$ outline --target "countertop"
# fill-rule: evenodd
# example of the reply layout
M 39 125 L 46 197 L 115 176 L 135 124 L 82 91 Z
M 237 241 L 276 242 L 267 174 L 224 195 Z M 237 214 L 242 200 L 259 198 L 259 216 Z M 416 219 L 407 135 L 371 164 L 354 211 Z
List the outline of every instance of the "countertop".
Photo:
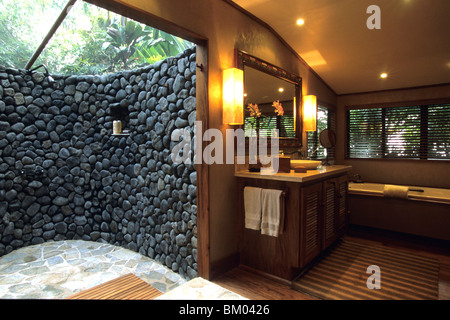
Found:
M 282 173 L 270 174 L 270 172 L 265 173 L 261 172 L 250 172 L 247 170 L 239 170 L 235 171 L 235 177 L 261 179 L 281 181 L 302 183 L 307 182 L 314 182 L 315 180 L 319 180 L 338 174 L 345 173 L 351 170 L 353 166 L 337 165 L 330 166 L 324 166 L 322 170 L 309 170 L 305 173 L 296 173 L 292 169 L 290 173 Z

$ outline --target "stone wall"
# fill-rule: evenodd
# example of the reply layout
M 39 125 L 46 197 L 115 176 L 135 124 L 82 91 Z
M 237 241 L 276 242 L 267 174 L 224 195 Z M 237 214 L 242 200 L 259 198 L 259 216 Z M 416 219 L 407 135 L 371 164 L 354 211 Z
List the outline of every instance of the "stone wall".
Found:
M 173 130 L 188 128 L 193 134 L 196 115 L 196 76 L 195 47 L 179 55 L 141 69 L 98 76 L 53 76 L 53 82 L 41 72 L 28 73 L 24 70 L 0 68 L 0 256 L 21 247 L 54 240 L 80 239 L 105 242 L 134 250 L 161 262 L 188 279 L 197 276 L 196 174 L 194 165 L 174 164 L 170 156 L 171 150 L 176 142 L 170 140 Z M 113 135 L 113 120 L 124 120 L 123 126 L 129 130 L 129 135 Z

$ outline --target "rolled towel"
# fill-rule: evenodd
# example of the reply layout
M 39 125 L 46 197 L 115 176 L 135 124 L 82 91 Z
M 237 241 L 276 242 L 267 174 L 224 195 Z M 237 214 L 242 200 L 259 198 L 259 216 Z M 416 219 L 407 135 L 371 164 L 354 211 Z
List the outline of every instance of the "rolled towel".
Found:
M 256 230 L 261 230 L 261 216 L 262 212 L 261 207 L 261 199 L 262 189 L 254 187 L 244 187 L 244 197 L 245 219 L 245 228 Z
M 408 197 L 408 195 L 409 187 L 404 186 L 392 185 L 385 185 L 384 188 L 384 195 L 385 197 L 398 198 L 407 199 Z
M 261 234 L 277 237 L 283 233 L 284 223 L 284 198 L 282 190 L 264 189 L 262 191 L 262 207 L 261 230 Z

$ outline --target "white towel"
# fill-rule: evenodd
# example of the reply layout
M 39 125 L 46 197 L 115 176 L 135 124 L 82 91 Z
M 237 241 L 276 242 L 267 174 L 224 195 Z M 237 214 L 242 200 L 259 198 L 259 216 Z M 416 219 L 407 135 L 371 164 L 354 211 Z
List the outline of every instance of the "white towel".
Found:
M 267 235 L 277 237 L 283 233 L 284 221 L 284 200 L 283 191 L 279 190 L 267 189 L 262 189 L 262 208 L 261 229 L 261 233 Z
M 244 196 L 245 218 L 245 228 L 256 230 L 261 230 L 261 216 L 262 212 L 261 207 L 261 197 L 262 189 L 254 187 L 244 187 Z
M 394 185 L 385 185 L 384 188 L 384 195 L 385 197 L 398 198 L 407 199 L 408 197 L 408 195 L 409 187 Z

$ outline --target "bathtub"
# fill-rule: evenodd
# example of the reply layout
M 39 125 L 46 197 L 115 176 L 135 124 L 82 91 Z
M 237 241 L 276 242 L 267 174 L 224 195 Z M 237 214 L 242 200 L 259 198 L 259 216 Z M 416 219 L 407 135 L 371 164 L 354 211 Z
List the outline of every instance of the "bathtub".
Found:
M 358 183 L 350 182 L 348 187 L 350 219 L 350 223 L 365 226 L 394 231 L 450 241 L 450 189 L 409 186 L 409 190 L 407 194 L 407 198 L 393 198 L 384 196 L 384 184 L 376 183 Z
M 431 202 L 446 204 L 450 204 L 450 189 L 436 188 L 422 187 L 410 186 L 406 186 L 409 187 L 408 196 L 407 200 L 411 200 Z M 358 183 L 350 182 L 348 189 L 349 194 L 364 195 L 371 196 L 384 197 L 384 188 L 385 184 L 375 183 Z M 450 210 L 450 206 L 448 209 Z

